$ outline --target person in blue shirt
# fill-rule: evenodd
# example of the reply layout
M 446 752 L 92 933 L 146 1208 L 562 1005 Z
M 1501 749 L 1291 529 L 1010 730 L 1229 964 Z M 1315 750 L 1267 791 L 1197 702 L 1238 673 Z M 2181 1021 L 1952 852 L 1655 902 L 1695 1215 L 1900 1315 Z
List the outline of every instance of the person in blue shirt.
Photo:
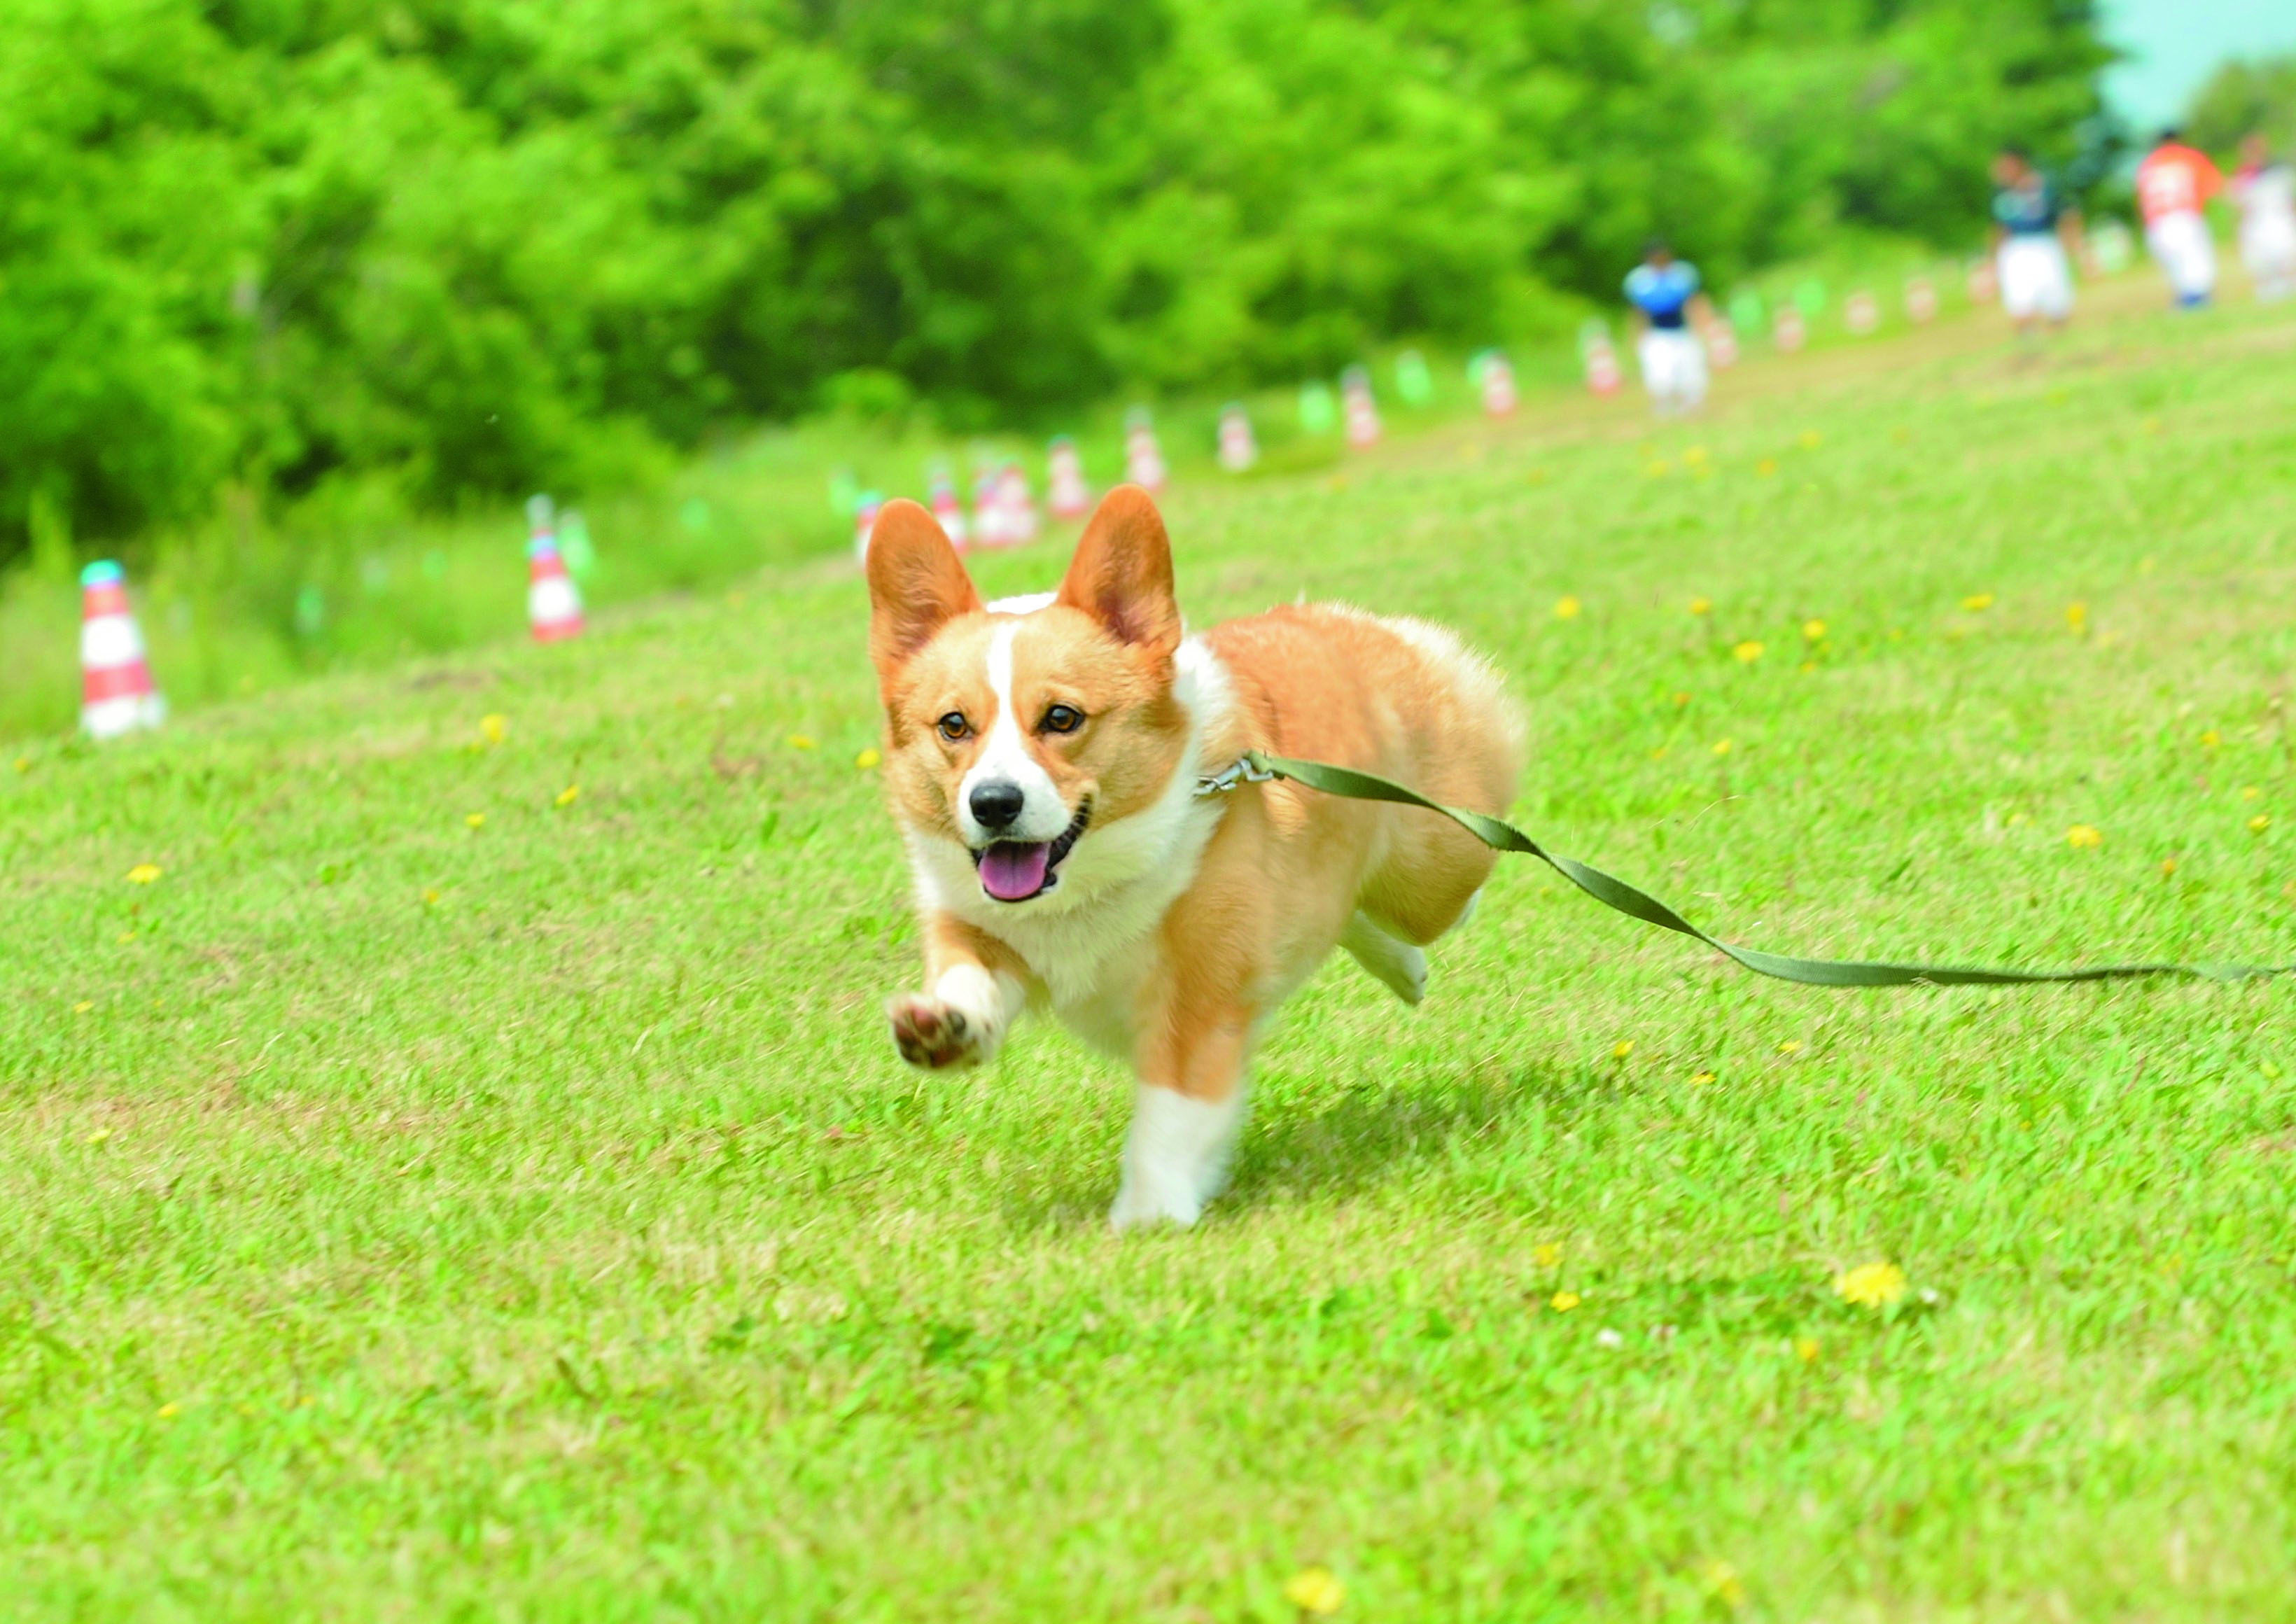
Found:
M 1694 410 L 1703 400 L 1707 385 L 1706 357 L 1697 330 L 1711 318 L 1694 265 L 1676 258 L 1668 242 L 1654 239 L 1645 248 L 1644 261 L 1628 274 L 1623 288 L 1634 313 L 1637 356 L 1644 382 L 1660 415 L 1673 415 Z
M 2079 250 L 2080 217 L 2022 148 L 2010 144 L 1997 156 L 1992 171 L 1997 188 L 1992 201 L 1993 240 L 2000 300 L 2020 335 L 2031 333 L 2042 321 L 2059 328 L 2069 319 L 2074 298 L 2069 254 Z

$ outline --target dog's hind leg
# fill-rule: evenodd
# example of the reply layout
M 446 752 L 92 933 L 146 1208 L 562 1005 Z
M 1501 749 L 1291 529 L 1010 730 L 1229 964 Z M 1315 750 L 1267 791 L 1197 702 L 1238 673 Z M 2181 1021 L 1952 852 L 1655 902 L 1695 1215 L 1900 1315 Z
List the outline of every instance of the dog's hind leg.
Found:
M 1406 1004 L 1417 1005 L 1424 997 L 1428 966 L 1423 951 L 1387 932 L 1361 910 L 1355 912 L 1341 938 L 1340 944 L 1367 972 L 1395 992 Z

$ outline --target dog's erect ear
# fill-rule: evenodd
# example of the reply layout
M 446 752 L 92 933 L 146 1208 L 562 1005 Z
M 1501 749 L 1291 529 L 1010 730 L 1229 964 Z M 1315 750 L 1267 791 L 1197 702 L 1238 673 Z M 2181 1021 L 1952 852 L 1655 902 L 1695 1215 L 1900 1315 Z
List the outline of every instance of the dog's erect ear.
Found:
M 865 568 L 872 604 L 869 651 L 882 684 L 890 684 L 900 668 L 950 619 L 984 607 L 948 538 L 925 507 L 904 498 L 885 504 L 875 520 L 868 545 Z
M 1151 497 L 1137 486 L 1117 486 L 1103 499 L 1083 533 L 1055 602 L 1086 611 L 1121 641 L 1168 657 L 1181 641 L 1182 623 L 1176 600 L 1168 536 Z

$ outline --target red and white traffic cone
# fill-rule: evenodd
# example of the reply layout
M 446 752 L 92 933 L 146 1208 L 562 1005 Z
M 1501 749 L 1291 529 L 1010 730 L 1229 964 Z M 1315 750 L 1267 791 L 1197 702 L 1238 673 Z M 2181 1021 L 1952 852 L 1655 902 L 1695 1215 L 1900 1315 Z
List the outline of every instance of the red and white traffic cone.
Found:
M 546 531 L 533 536 L 527 547 L 529 564 L 529 609 L 531 636 L 538 643 L 560 642 L 578 636 L 585 629 L 579 595 L 562 558 L 554 536 Z
M 1859 289 L 1849 292 L 1845 303 L 1845 318 L 1848 328 L 1853 334 L 1863 335 L 1870 334 L 1877 329 L 1880 318 L 1879 304 L 1870 291 Z
M 1502 418 L 1512 414 L 1518 406 L 1518 396 L 1511 365 L 1504 355 L 1495 350 L 1487 352 L 1480 358 L 1478 381 L 1483 410 L 1491 418 Z
M 1601 397 L 1615 393 L 1621 385 L 1621 372 L 1609 340 L 1605 337 L 1592 341 L 1586 348 L 1584 361 L 1586 380 L 1590 390 Z
M 1231 403 L 1222 408 L 1218 427 L 1218 460 L 1222 467 L 1232 473 L 1242 473 L 1256 464 L 1259 454 L 1255 436 L 1248 413 L 1240 403 Z
M 1167 469 L 1148 410 L 1136 407 L 1128 416 L 1126 440 L 1127 458 L 1127 481 L 1152 494 L 1161 490 L 1166 481 Z
M 1908 279 L 1905 288 L 1905 307 L 1908 319 L 1916 324 L 1924 324 L 1933 318 L 1937 310 L 1937 298 L 1934 285 L 1927 276 L 1917 275 Z
M 1359 365 L 1348 368 L 1341 378 L 1343 419 L 1347 443 L 1352 447 L 1362 450 L 1376 444 L 1381 438 L 1382 430 L 1367 369 Z
M 1739 349 L 1733 324 L 1728 316 L 1718 313 L 1705 329 L 1702 338 L 1710 363 L 1714 369 L 1720 370 L 1733 367 L 1739 357 Z
M 1003 514 L 1003 537 L 1005 545 L 1019 545 L 1035 540 L 1038 527 L 1038 515 L 1026 474 L 1018 462 L 1006 462 L 997 478 L 997 504 Z
M 930 505 L 935 520 L 954 547 L 961 554 L 967 549 L 968 533 L 963 506 L 955 490 L 952 479 L 945 464 L 935 463 L 930 472 Z
M 81 652 L 83 672 L 82 729 L 96 739 L 109 739 L 138 728 L 158 727 L 165 718 L 166 708 L 151 678 L 144 645 L 127 598 L 122 569 L 113 561 L 91 562 L 82 572 L 83 606 Z
M 1803 347 L 1807 338 L 1807 326 L 1800 309 L 1790 302 L 1780 306 L 1775 316 L 1773 336 L 1775 348 L 1782 352 L 1792 353 Z
M 1071 437 L 1062 435 L 1051 441 L 1048 449 L 1048 507 L 1054 519 L 1070 522 L 1086 516 L 1091 506 L 1091 495 L 1083 472 L 1079 453 Z
M 1994 261 L 1990 257 L 1983 257 L 1971 262 L 1967 271 L 1966 288 L 1969 298 L 1973 304 L 1993 303 L 1997 294 L 1997 275 Z
M 870 490 L 859 493 L 856 499 L 854 540 L 857 562 L 865 568 L 869 542 L 874 523 L 884 499 L 880 492 Z

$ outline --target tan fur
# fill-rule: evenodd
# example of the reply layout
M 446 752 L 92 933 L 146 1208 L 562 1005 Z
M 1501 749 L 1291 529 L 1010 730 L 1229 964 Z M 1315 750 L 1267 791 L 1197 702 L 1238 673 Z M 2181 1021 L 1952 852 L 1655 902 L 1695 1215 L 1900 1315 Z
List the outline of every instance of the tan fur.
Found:
M 1217 1183 L 1255 1034 L 1276 1006 L 1340 944 L 1410 999 L 1424 974 L 1417 950 L 1456 924 L 1490 872 L 1494 855 L 1450 822 L 1416 809 L 1341 800 L 1284 783 L 1248 784 L 1218 799 L 1189 800 L 1186 789 L 1250 749 L 1352 766 L 1400 781 L 1444 803 L 1503 814 L 1522 768 L 1522 726 L 1494 673 L 1439 628 L 1331 604 L 1291 607 L 1225 624 L 1183 647 L 1164 529 L 1145 494 L 1122 487 L 1095 514 L 1055 603 L 1017 618 L 984 609 L 931 516 L 911 503 L 889 505 L 871 545 L 872 643 L 886 711 L 887 790 L 918 875 L 927 958 L 927 989 L 896 999 L 890 1014 L 899 1051 L 914 1064 L 942 1065 L 988 1059 L 1021 1004 L 1049 1005 L 1080 1031 L 1129 1060 L 1143 1087 L 1115 1222 L 1191 1221 Z M 1050 821 L 1089 805 L 1088 822 L 1053 890 L 1013 905 L 967 891 L 958 801 L 998 718 L 990 672 L 1001 647 L 1029 781 L 1060 798 Z M 1088 720 L 1069 735 L 1037 728 L 1054 703 L 1079 709 Z M 936 726 L 955 714 L 973 730 L 952 742 Z

